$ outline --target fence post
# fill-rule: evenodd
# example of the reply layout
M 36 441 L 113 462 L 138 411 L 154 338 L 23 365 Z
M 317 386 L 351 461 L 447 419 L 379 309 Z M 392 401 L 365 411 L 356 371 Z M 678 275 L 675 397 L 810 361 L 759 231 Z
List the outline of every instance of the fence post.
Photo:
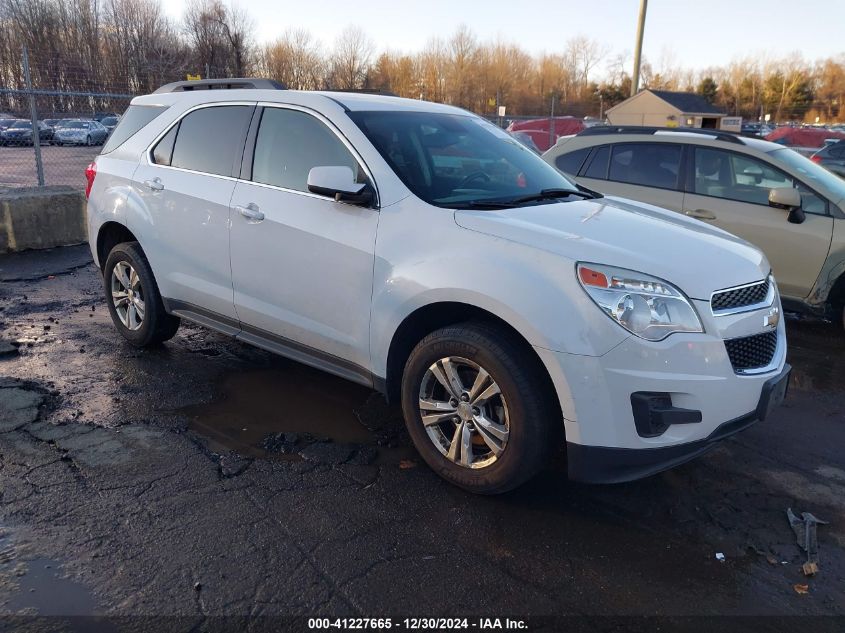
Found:
M 40 144 L 40 129 L 38 125 L 38 121 L 34 93 L 33 93 L 27 47 L 24 45 L 22 59 L 26 88 L 29 100 L 32 131 L 32 140 L 35 156 L 38 184 L 42 188 L 45 184 L 43 167 Z

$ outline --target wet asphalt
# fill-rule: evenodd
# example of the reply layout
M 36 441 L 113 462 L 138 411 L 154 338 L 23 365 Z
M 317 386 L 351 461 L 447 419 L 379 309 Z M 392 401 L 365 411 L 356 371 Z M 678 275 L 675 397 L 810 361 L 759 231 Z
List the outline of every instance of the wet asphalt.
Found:
M 0 614 L 185 615 L 187 631 L 214 615 L 614 615 L 845 615 L 845 335 L 826 323 L 789 319 L 788 333 L 794 377 L 785 405 L 772 416 L 692 463 L 642 481 L 612 487 L 569 484 L 560 461 L 518 491 L 492 498 L 472 496 L 441 481 L 416 457 L 398 412 L 376 393 L 183 322 L 175 339 L 155 350 L 133 350 L 113 329 L 102 297 L 101 280 L 84 246 L 0 257 Z M 805 558 L 785 517 L 789 507 L 829 522 L 818 527 L 820 572 L 805 578 L 801 568 Z

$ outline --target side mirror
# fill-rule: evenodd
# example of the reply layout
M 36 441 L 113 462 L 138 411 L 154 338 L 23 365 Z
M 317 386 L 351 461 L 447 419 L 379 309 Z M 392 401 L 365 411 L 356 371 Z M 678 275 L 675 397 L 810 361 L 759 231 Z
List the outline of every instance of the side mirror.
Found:
M 789 211 L 788 220 L 790 223 L 799 224 L 803 223 L 806 218 L 805 214 L 801 206 L 801 196 L 797 189 L 789 187 L 772 188 L 769 193 L 769 205 L 775 208 L 783 209 Z
M 320 195 L 332 197 L 337 201 L 360 206 L 367 206 L 373 203 L 374 197 L 373 189 L 369 184 L 356 182 L 352 168 L 345 166 L 321 166 L 310 169 L 307 181 L 308 191 Z

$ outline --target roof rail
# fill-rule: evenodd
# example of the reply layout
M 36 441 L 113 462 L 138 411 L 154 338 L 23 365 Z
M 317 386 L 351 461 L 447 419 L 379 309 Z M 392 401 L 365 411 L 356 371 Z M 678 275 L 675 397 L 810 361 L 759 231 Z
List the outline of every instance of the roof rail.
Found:
M 398 95 L 388 90 L 377 88 L 350 88 L 346 89 L 336 88 L 330 88 L 325 90 L 328 92 L 351 93 L 358 94 L 375 95 L 397 97 Z
M 200 90 L 225 89 L 261 89 L 284 90 L 286 86 L 273 80 L 258 78 L 221 78 L 217 79 L 213 79 L 182 81 L 173 82 L 162 86 L 152 94 L 195 91 Z
M 662 133 L 698 134 L 713 137 L 717 140 L 745 145 L 745 142 L 737 134 L 727 131 L 703 128 L 677 127 L 619 126 L 595 126 L 584 129 L 576 135 L 581 136 L 624 134 L 631 134 L 652 135 Z

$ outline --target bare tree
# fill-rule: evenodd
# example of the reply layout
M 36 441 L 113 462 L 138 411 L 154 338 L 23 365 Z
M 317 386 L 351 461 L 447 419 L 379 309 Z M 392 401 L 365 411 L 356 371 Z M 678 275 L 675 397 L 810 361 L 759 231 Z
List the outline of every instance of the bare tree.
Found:
M 320 45 L 306 29 L 290 29 L 274 42 L 265 47 L 263 54 L 263 61 L 265 73 L 283 83 L 290 88 L 300 90 L 311 90 L 318 89 L 323 82 L 326 74 L 326 62 L 323 56 Z
M 359 89 L 363 87 L 374 51 L 374 44 L 367 34 L 358 26 L 349 26 L 343 30 L 337 38 L 330 59 L 330 74 L 328 79 L 329 87 L 340 89 Z

